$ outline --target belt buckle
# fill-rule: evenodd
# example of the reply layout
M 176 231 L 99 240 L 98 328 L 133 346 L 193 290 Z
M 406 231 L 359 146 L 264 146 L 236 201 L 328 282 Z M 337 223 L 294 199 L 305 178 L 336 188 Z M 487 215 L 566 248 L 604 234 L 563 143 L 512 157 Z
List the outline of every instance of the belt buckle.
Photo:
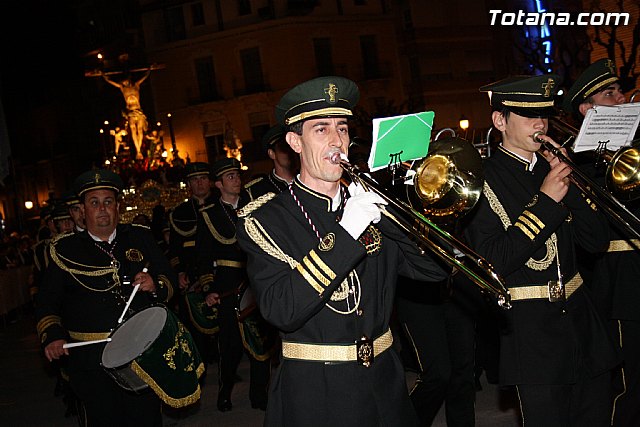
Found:
M 566 300 L 565 293 L 565 287 L 563 282 L 555 280 L 557 281 L 548 281 L 548 286 L 549 302 L 563 302 Z
M 357 363 L 361 365 L 366 367 L 370 367 L 374 360 L 373 340 L 364 335 L 356 341 L 356 349 Z

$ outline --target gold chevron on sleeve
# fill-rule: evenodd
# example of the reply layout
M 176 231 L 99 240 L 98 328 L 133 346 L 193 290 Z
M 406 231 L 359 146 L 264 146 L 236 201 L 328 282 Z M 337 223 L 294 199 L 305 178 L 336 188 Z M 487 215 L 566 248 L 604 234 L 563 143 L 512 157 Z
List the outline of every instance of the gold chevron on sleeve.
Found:
M 210 284 L 214 282 L 214 278 L 213 274 L 204 274 L 199 277 L 201 285 Z
M 306 270 L 310 272 L 314 277 L 319 282 L 326 287 L 331 283 L 331 280 L 324 276 L 320 270 L 311 262 L 306 255 L 303 259 L 303 263 Z
M 316 250 L 311 250 L 309 254 L 309 255 L 317 266 L 321 269 L 328 278 L 332 280 L 336 278 L 336 275 L 334 271 L 319 257 L 315 251 Z
M 521 223 L 530 229 L 532 233 L 536 235 L 541 231 L 539 227 L 528 219 L 527 217 L 522 216 L 518 218 L 517 222 Z
M 303 264 L 298 264 L 296 268 L 298 271 L 309 284 L 320 294 L 324 293 L 324 289 L 307 270 L 304 268 Z
M 530 238 L 530 240 L 534 240 L 535 239 L 535 235 L 533 235 L 525 225 L 518 221 L 518 222 L 515 223 L 514 226 L 520 229 L 526 236 Z
M 54 315 L 49 315 L 44 317 L 38 322 L 37 327 L 37 331 L 39 335 L 42 335 L 44 331 L 53 325 L 62 325 L 61 318 L 60 316 Z
M 525 210 L 522 214 L 522 216 L 524 216 L 535 223 L 540 229 L 544 229 L 545 225 L 536 215 L 531 212 L 527 210 Z

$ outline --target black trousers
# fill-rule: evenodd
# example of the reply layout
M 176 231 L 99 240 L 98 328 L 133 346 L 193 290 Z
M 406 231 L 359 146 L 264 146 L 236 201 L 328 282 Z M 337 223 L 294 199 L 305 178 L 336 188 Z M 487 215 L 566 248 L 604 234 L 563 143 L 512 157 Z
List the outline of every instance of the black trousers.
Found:
M 617 392 L 614 398 L 613 421 L 613 427 L 637 427 L 640 423 L 640 321 L 626 320 L 615 321 L 618 331 L 618 341 L 621 346 L 623 361 L 622 369 L 618 369 L 616 377 L 616 385 Z
M 220 328 L 218 335 L 219 373 L 219 394 L 218 399 L 230 399 L 238 367 L 243 354 L 244 350 L 236 313 L 236 302 L 234 298 L 223 298 L 219 306 L 218 316 Z M 261 405 L 266 404 L 268 387 L 270 375 L 270 360 L 258 361 L 247 353 L 250 363 L 250 399 L 253 405 Z
M 517 389 L 522 411 L 523 423 L 524 427 L 581 427 L 585 426 L 594 427 L 602 427 L 609 426 L 611 422 L 611 373 L 607 372 L 594 378 L 583 378 L 577 384 L 562 385 L 536 384 L 518 385 Z
M 408 338 L 418 362 L 418 377 L 414 386 L 409 393 L 422 426 L 430 426 L 444 401 L 447 422 L 447 426 L 475 426 L 475 393 L 474 370 L 475 340 L 475 323 L 472 315 L 453 302 L 446 302 L 438 304 L 417 303 L 398 296 L 396 301 L 397 315 Z
M 70 370 L 70 382 L 71 386 L 81 401 L 85 411 L 88 427 L 101 426 L 107 427 L 120 426 L 127 427 L 162 426 L 161 401 L 150 388 L 138 395 L 121 388 L 104 370 L 96 369 L 97 370 L 78 371 Z

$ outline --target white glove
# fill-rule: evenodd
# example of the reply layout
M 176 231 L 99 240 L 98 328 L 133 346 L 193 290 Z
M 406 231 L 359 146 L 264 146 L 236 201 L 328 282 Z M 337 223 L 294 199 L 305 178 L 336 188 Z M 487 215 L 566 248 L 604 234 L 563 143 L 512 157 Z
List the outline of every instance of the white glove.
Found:
M 352 183 L 349 187 L 349 191 L 351 195 L 345 206 L 342 219 L 339 223 L 353 238 L 357 240 L 371 222 L 376 223 L 380 221 L 381 216 L 381 212 L 378 205 L 386 205 L 387 203 L 381 196 L 373 192 L 365 191 L 362 187 Z

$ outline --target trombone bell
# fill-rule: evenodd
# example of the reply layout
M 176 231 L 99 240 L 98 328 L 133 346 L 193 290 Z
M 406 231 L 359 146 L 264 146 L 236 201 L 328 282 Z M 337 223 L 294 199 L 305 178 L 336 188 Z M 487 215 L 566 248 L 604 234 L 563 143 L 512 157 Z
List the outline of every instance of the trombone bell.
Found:
M 411 185 L 406 186 L 407 198 L 411 207 L 429 217 L 437 217 L 440 221 L 446 217 L 448 221 L 462 216 L 475 205 L 481 195 L 484 178 L 482 170 L 482 158 L 474 146 L 466 140 L 456 137 L 449 137 L 436 140 L 431 143 L 429 152 L 426 157 L 414 165 L 415 174 Z
M 640 150 L 632 146 L 619 149 L 608 162 L 606 177 L 606 185 L 608 190 L 616 197 L 621 200 L 630 201 L 640 198 Z

